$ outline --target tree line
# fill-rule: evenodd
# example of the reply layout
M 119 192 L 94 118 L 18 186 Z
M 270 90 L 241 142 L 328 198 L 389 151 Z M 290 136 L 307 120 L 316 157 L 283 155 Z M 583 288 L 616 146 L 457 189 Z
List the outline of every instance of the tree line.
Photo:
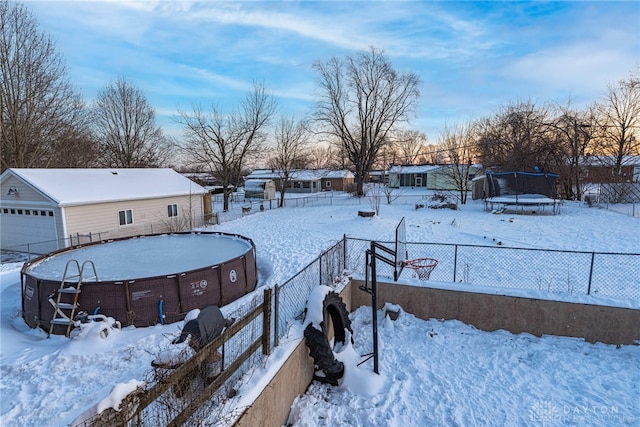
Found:
M 107 85 L 88 106 L 68 79 L 64 62 L 50 37 L 41 32 L 33 14 L 22 4 L 1 0 L 0 7 L 1 129 L 2 168 L 95 167 L 158 167 L 169 166 L 209 172 L 222 183 L 226 202 L 248 164 L 257 164 L 279 170 L 286 184 L 293 170 L 301 168 L 348 168 L 356 175 L 357 195 L 363 195 L 368 172 L 374 169 L 385 169 L 391 164 L 431 163 L 457 165 L 451 176 L 464 179 L 467 165 L 480 162 L 486 168 L 517 170 L 542 170 L 560 173 L 564 198 L 581 198 L 580 165 L 584 158 L 594 156 L 611 167 L 613 176 L 620 175 L 627 156 L 640 155 L 640 71 L 631 74 L 629 78 L 609 86 L 605 96 L 586 109 L 575 109 L 570 105 L 537 105 L 529 101 L 515 102 L 502 108 L 492 116 L 445 128 L 436 143 L 429 143 L 426 134 L 407 128 L 420 98 L 420 77 L 416 74 L 395 69 L 384 52 L 373 47 L 366 51 L 314 63 L 319 93 L 312 112 L 301 117 L 278 116 L 278 104 L 264 84 L 256 83 L 233 110 L 223 110 L 213 102 L 210 106 L 195 105 L 189 110 L 179 109 L 175 119 L 183 130 L 181 138 L 167 136 L 156 123 L 155 110 L 142 91 L 121 76 Z

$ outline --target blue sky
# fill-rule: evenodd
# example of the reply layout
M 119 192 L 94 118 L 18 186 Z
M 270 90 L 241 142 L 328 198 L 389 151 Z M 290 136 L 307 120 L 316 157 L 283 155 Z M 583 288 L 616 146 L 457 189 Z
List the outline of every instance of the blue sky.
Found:
M 453 125 L 493 114 L 510 102 L 529 100 L 538 104 L 571 102 L 581 109 L 604 95 L 607 85 L 627 77 L 640 66 L 640 2 L 537 2 L 263 1 L 207 2 L 131 1 L 26 1 L 26 5 L 34 12 L 42 30 L 52 36 L 67 65 L 69 77 L 88 103 L 108 84 L 121 76 L 141 89 L 156 110 L 158 122 L 168 134 L 178 136 L 181 128 L 172 120 L 179 108 L 189 111 L 196 102 L 206 107 L 213 105 L 227 111 L 237 106 L 256 81 L 264 82 L 279 102 L 281 114 L 301 116 L 311 111 L 317 88 L 317 75 L 312 68 L 313 62 L 351 54 L 374 47 L 384 50 L 396 69 L 417 73 L 421 80 L 421 95 L 415 116 L 407 128 L 427 133 L 430 142 L 436 142 L 445 125 Z

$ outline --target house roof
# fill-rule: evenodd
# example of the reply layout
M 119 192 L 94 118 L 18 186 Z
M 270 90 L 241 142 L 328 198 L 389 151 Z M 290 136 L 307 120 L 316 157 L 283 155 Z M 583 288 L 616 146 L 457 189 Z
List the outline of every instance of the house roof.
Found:
M 447 167 L 451 165 L 444 165 L 440 164 L 438 165 L 394 165 L 389 169 L 389 173 L 398 174 L 406 174 L 427 173 L 436 171 Z M 478 170 L 482 169 L 482 165 L 478 164 L 475 164 L 470 167 L 472 171 L 473 170 Z
M 593 155 L 589 156 L 584 156 L 580 158 L 580 164 L 586 166 L 610 166 L 616 163 L 617 158 L 613 156 L 596 156 Z M 621 160 L 621 164 L 624 166 L 640 166 L 640 156 L 624 155 Z
M 394 165 L 389 169 L 389 173 L 400 174 L 428 173 L 442 168 L 442 165 Z
M 324 178 L 328 179 L 335 178 L 341 179 L 346 178 L 352 178 L 353 176 L 352 172 L 345 170 L 312 169 L 311 169 L 307 170 L 296 170 L 291 172 L 290 178 L 295 180 L 306 181 L 320 180 Z M 280 179 L 282 176 L 282 172 L 278 170 L 264 169 L 254 170 L 249 176 L 248 174 L 247 179 Z
M 67 206 L 141 199 L 149 199 L 194 194 L 203 194 L 207 192 L 204 188 L 169 168 L 154 168 L 120 169 L 116 168 L 94 169 L 23 169 L 7 169 L 2 175 L 2 181 L 8 174 L 12 174 L 61 206 Z

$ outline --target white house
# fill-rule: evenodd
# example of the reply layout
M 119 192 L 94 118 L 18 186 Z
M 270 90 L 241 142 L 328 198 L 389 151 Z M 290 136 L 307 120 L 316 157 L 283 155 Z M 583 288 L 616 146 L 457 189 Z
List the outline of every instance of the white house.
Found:
M 313 193 L 332 190 L 337 191 L 347 191 L 350 184 L 354 183 L 354 176 L 352 172 L 345 170 L 311 169 L 305 170 L 300 169 L 291 171 L 288 186 L 286 191 L 294 193 Z M 260 169 L 254 171 L 246 177 L 246 182 L 257 179 L 262 180 L 268 179 L 273 180 L 276 186 L 276 191 L 281 191 L 283 172 L 279 170 L 264 169 Z
M 206 206 L 202 199 L 207 190 L 171 169 L 163 168 L 149 169 L 8 169 L 0 175 L 0 231 L 2 248 L 35 253 L 45 253 L 68 246 L 89 241 L 136 235 L 177 231 L 202 224 Z
M 395 165 L 390 168 L 388 172 L 388 185 L 393 188 L 408 187 L 424 188 L 430 190 L 434 190 L 453 191 L 458 189 L 458 185 L 451 177 L 451 169 L 452 165 Z M 469 168 L 469 180 L 482 170 L 482 165 L 471 165 Z M 468 189 L 471 189 L 469 182 Z

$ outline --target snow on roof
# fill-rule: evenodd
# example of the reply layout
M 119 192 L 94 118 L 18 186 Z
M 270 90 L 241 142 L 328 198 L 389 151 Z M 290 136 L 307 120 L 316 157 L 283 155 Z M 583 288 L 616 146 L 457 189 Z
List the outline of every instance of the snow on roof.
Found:
M 291 179 L 305 181 L 319 180 L 325 178 L 329 179 L 334 178 L 350 178 L 354 176 L 350 171 L 346 170 L 311 169 L 307 170 L 296 170 L 291 172 L 290 175 Z M 279 179 L 283 176 L 281 170 L 260 169 L 259 170 L 255 170 L 247 176 L 247 180 L 260 179 Z
M 389 169 L 389 173 L 400 174 L 425 173 L 434 171 L 442 168 L 442 165 L 394 165 Z
M 427 165 L 394 165 L 389 168 L 389 173 L 400 174 L 405 174 L 426 173 L 433 172 L 450 166 L 452 165 L 445 165 L 441 164 L 435 165 L 429 164 Z M 477 171 L 482 169 L 482 164 L 475 164 L 470 166 L 470 171 Z
M 3 175 L 10 173 L 34 187 L 48 197 L 62 206 L 78 205 L 138 199 L 149 199 L 194 194 L 203 194 L 207 192 L 204 188 L 169 168 L 142 168 L 120 169 L 116 168 L 92 169 L 8 169 Z
M 617 158 L 613 156 L 598 156 L 591 155 L 587 156 L 584 156 L 579 159 L 581 165 L 594 166 L 611 166 L 617 162 Z M 624 166 L 640 166 L 640 156 L 626 155 L 621 158 L 621 164 Z

